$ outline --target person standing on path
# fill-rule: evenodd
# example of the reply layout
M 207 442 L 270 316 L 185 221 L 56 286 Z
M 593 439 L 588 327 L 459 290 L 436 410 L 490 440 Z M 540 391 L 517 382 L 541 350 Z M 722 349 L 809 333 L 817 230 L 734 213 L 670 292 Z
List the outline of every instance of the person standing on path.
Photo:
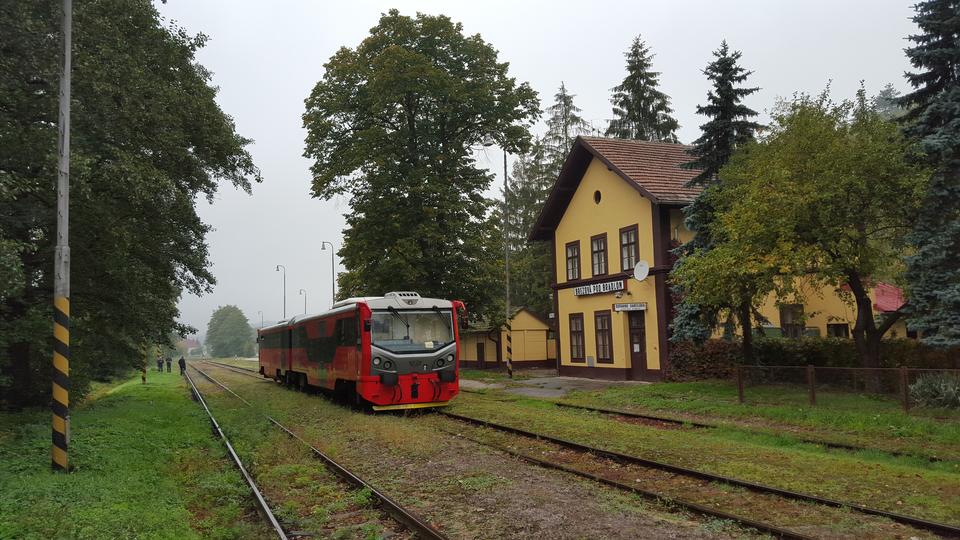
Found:
M 172 362 L 172 358 L 168 356 L 167 358 L 166 356 L 166 370 L 168 373 L 171 372 Z
M 162 356 L 158 355 L 156 359 L 157 369 L 157 371 L 162 372 L 163 370 L 163 360 Z
M 180 370 L 180 374 L 181 376 L 185 374 L 186 363 L 184 358 L 185 357 L 181 356 L 178 361 L 178 363 Z

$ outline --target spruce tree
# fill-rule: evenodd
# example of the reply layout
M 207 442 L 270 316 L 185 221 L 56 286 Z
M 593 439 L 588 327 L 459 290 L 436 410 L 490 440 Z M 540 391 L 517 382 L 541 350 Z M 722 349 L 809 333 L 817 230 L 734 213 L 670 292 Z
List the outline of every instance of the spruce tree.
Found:
M 736 149 L 751 141 L 760 125 L 752 120 L 758 113 L 742 103 L 744 98 L 756 92 L 759 88 L 742 86 L 751 73 L 739 65 L 740 51 L 731 51 L 725 39 L 719 49 L 713 52 L 715 59 L 702 71 L 712 83 L 712 89 L 708 91 L 707 105 L 697 105 L 697 113 L 710 118 L 701 127 L 702 133 L 688 152 L 694 159 L 683 167 L 701 171 L 687 184 L 704 188 L 703 193 L 685 209 L 687 227 L 696 233 L 695 239 L 676 250 L 680 258 L 677 264 L 682 265 L 685 257 L 697 251 L 707 252 L 713 245 L 711 229 L 714 219 L 714 210 L 710 202 L 710 193 L 721 188 L 719 173 Z M 751 325 L 749 303 L 736 306 L 700 306 L 680 300 L 674 317 L 672 339 L 702 341 L 708 338 L 720 308 L 727 307 L 737 311 L 743 329 L 745 356 L 750 356 Z M 683 291 L 675 291 L 681 296 Z
M 546 110 L 548 117 L 546 122 L 547 130 L 542 142 L 546 163 L 547 185 L 543 186 L 547 191 L 552 186 L 572 146 L 574 139 L 579 135 L 589 132 L 590 126 L 579 114 L 582 110 L 574 104 L 573 99 L 575 95 L 568 93 L 562 81 L 560 87 L 554 97 L 554 103 Z
M 672 115 L 669 96 L 659 90 L 659 72 L 652 71 L 652 56 L 646 44 L 638 36 L 634 40 L 630 48 L 625 54 L 626 59 L 627 75 L 621 84 L 613 88 L 612 104 L 614 117 L 610 122 L 605 134 L 617 138 L 672 142 L 678 142 L 675 132 L 679 126 L 677 121 Z
M 944 347 L 960 345 L 960 216 L 960 81 L 960 3 L 955 0 L 929 0 L 916 5 L 913 20 L 922 32 L 907 38 L 915 44 L 905 52 L 917 71 L 906 76 L 914 91 L 900 98 L 900 104 L 909 110 L 903 118 L 905 134 L 917 139 L 934 169 L 923 206 L 910 237 L 915 253 L 907 258 L 907 275 L 911 316 L 908 326 L 921 332 L 924 342 Z

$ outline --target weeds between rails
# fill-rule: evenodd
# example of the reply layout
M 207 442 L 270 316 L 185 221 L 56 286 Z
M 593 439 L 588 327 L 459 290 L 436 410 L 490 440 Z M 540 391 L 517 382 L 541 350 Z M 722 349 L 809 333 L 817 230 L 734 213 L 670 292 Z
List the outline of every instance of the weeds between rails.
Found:
M 287 540 L 288 536 L 280 524 L 254 481 L 243 465 L 240 459 L 229 440 L 223 432 L 192 379 L 187 372 L 186 377 L 191 387 L 192 394 L 202 407 L 210 419 L 212 426 L 219 437 L 224 443 L 232 460 L 239 470 L 250 488 L 255 498 L 259 510 L 261 514 L 280 539 Z
M 447 537 L 420 517 L 405 508 L 388 496 L 381 492 L 361 478 L 303 439 L 288 428 L 267 414 L 262 414 L 268 421 L 287 435 L 298 441 L 308 448 L 314 456 L 321 460 L 331 472 L 343 480 L 359 489 L 367 489 L 384 511 L 399 523 L 406 527 L 420 538 L 426 540 L 446 540 Z M 191 367 L 214 384 L 220 387 L 249 407 L 253 407 L 251 403 L 222 383 L 192 364 Z M 246 372 L 245 374 L 270 382 L 251 371 L 213 362 L 208 362 L 239 372 Z
M 896 522 L 950 537 L 960 537 L 960 527 L 895 513 L 856 504 L 844 502 L 723 476 L 602 449 L 488 421 L 439 410 L 432 412 L 458 420 L 529 438 L 547 441 L 563 447 L 604 457 L 614 461 L 630 463 L 708 481 L 713 481 L 741 487 L 757 492 L 831 507 L 848 509 L 862 513 L 886 518 Z M 474 443 L 493 447 L 522 459 L 548 467 L 565 471 L 639 494 L 670 502 L 700 513 L 732 520 L 744 525 L 784 538 L 809 538 L 777 526 L 729 514 L 653 492 L 648 492 L 588 473 L 545 461 L 494 445 L 469 438 Z M 208 362 L 230 370 L 263 380 L 260 376 L 251 370 L 214 362 Z
M 688 510 L 698 514 L 730 521 L 774 536 L 778 538 L 801 540 L 809 540 L 813 538 L 778 526 L 715 509 L 702 505 L 668 496 L 664 494 L 644 489 L 561 465 L 553 463 L 506 448 L 501 447 L 460 434 L 441 429 L 441 431 L 508 454 L 538 466 L 562 471 L 631 493 L 655 500 L 668 506 L 674 506 Z M 236 372 L 247 376 L 261 378 L 251 370 L 217 362 L 207 362 L 221 368 Z M 415 411 L 415 415 L 428 415 L 431 411 Z M 232 393 L 227 387 L 223 388 Z M 239 399 L 244 400 L 235 394 Z
M 697 479 L 723 483 L 734 486 L 742 487 L 755 492 L 768 494 L 790 499 L 851 510 L 865 514 L 883 517 L 896 522 L 950 537 L 960 537 L 960 527 L 916 517 L 899 514 L 858 504 L 840 501 L 715 474 L 599 448 L 576 442 L 497 423 L 445 411 L 435 411 L 438 414 L 461 421 L 532 439 L 546 441 L 562 447 L 607 458 L 617 462 L 628 463 L 661 470 Z

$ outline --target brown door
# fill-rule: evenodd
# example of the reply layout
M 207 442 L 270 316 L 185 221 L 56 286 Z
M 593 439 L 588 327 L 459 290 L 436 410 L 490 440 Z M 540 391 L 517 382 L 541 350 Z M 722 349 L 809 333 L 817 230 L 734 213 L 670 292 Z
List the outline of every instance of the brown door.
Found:
M 628 311 L 629 341 L 631 364 L 631 375 L 633 380 L 642 380 L 647 378 L 646 340 L 645 331 L 645 311 Z
M 485 344 L 482 342 L 477 342 L 476 346 L 477 348 L 477 367 L 481 369 L 485 368 Z

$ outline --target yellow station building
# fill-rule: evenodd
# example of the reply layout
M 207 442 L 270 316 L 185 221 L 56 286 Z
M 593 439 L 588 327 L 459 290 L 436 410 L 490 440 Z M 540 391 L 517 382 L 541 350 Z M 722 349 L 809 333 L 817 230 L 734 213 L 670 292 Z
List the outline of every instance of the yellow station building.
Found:
M 684 225 L 683 209 L 698 195 L 698 190 L 685 186 L 698 172 L 680 167 L 691 160 L 686 145 L 593 137 L 577 137 L 529 239 L 552 242 L 554 269 L 554 313 L 558 339 L 557 364 L 560 375 L 610 379 L 659 380 L 669 361 L 668 331 L 671 301 L 667 277 L 674 261 L 670 250 L 694 236 Z M 857 312 L 833 290 L 808 293 L 808 305 L 779 305 L 771 298 L 761 308 L 766 327 L 789 337 L 809 334 L 848 336 Z M 897 302 L 885 288 L 874 294 L 876 311 L 884 311 Z M 634 278 L 634 268 L 641 260 L 649 264 L 649 275 L 641 281 Z M 906 333 L 902 322 L 892 332 Z
M 519 308 L 511 319 L 512 361 L 515 369 L 542 367 L 556 368 L 557 346 L 553 330 L 548 322 L 526 308 Z M 495 329 L 483 324 L 461 331 L 461 353 L 460 366 L 466 368 L 493 369 L 504 368 L 506 356 L 506 328 Z

